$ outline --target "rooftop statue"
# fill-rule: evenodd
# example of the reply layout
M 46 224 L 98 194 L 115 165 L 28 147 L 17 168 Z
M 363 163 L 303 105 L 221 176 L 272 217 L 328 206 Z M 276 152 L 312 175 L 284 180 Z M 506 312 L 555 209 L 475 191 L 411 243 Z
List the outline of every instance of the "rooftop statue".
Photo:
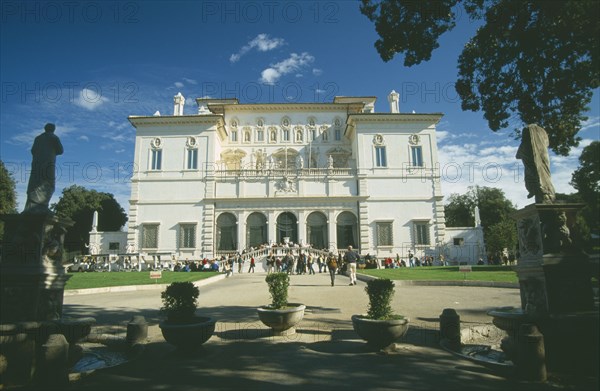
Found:
M 552 204 L 555 199 L 555 191 L 551 179 L 549 158 L 548 151 L 549 141 L 546 131 L 541 127 L 535 124 L 530 124 L 523 130 L 521 143 L 516 154 L 516 158 L 522 160 L 524 165 L 525 187 L 529 193 L 527 197 L 530 198 L 535 196 L 535 203 Z
M 44 128 L 45 132 L 36 137 L 31 150 L 32 158 L 31 174 L 29 180 L 27 191 L 27 200 L 23 213 L 44 213 L 49 211 L 49 202 L 55 190 L 55 186 L 56 156 L 62 154 L 64 150 L 59 138 L 54 134 L 55 128 L 55 124 L 47 123 Z

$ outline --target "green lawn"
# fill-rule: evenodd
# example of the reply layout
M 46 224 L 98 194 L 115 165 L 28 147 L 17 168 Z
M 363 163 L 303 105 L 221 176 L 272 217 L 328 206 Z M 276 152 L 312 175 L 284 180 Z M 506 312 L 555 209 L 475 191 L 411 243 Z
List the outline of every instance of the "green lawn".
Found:
M 358 270 L 358 272 L 380 278 L 387 278 L 393 280 L 434 280 L 438 281 L 461 280 L 505 282 L 518 282 L 516 272 L 509 266 L 472 266 L 472 272 L 465 273 L 459 272 L 459 266 L 449 266 L 443 267 L 439 266 L 389 269 L 368 269 Z
M 149 278 L 150 272 L 100 272 L 78 273 L 69 273 L 72 277 L 66 282 L 65 290 L 74 289 L 80 289 L 116 286 L 155 284 L 166 284 L 178 281 L 194 281 L 203 279 L 217 275 L 219 272 L 178 272 L 162 271 L 162 278 L 157 280 Z

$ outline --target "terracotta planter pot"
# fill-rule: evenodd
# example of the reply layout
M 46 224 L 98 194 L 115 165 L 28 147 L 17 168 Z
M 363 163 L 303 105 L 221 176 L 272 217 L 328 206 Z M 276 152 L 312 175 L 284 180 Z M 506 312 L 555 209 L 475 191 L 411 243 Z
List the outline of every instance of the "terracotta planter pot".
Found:
M 301 321 L 304 315 L 305 305 L 294 303 L 288 303 L 288 307 L 284 309 L 273 309 L 266 306 L 258 308 L 257 310 L 259 318 L 265 325 L 273 329 L 274 335 L 281 336 L 295 334 L 295 325 Z
M 165 340 L 179 349 L 183 351 L 192 351 L 198 348 L 210 338 L 214 333 L 216 321 L 209 317 L 196 316 L 193 323 L 181 324 L 183 323 L 171 323 L 167 321 L 161 322 L 159 325 Z
M 383 348 L 402 338 L 407 333 L 409 326 L 409 319 L 405 318 L 396 320 L 377 320 L 366 318 L 366 315 L 353 315 L 351 318 L 352 320 L 354 331 L 363 339 L 367 341 L 369 345 L 379 349 Z

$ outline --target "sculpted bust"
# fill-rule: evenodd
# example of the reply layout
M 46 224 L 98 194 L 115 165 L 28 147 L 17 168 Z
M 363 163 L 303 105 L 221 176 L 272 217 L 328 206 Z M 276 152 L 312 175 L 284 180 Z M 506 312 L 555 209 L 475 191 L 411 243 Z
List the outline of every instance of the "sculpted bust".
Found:
M 31 150 L 32 158 L 31 174 L 29 179 L 27 191 L 27 200 L 23 213 L 44 213 L 49 211 L 48 206 L 55 189 L 56 156 L 62 154 L 64 150 L 59 138 L 54 134 L 55 128 L 55 124 L 47 123 L 44 128 L 45 132 L 36 137 Z

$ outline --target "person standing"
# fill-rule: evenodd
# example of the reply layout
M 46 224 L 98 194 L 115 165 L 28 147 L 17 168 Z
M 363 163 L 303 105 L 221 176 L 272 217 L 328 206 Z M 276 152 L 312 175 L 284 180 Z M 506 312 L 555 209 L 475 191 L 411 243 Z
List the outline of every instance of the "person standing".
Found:
M 327 267 L 328 267 L 331 280 L 331 286 L 333 287 L 335 283 L 335 278 L 338 266 L 336 257 L 334 254 L 330 254 L 327 260 Z
M 344 259 L 348 266 L 348 270 L 350 274 L 350 279 L 351 281 L 349 285 L 356 285 L 356 273 L 358 257 L 358 254 L 354 251 L 353 250 L 352 246 L 348 246 L 348 251 L 344 254 Z
M 250 272 L 254 273 L 255 269 L 255 258 L 252 256 L 250 259 L 250 266 L 248 272 L 249 274 Z
M 242 273 L 243 265 L 243 259 L 242 257 L 238 252 L 237 257 L 238 269 L 238 273 Z

